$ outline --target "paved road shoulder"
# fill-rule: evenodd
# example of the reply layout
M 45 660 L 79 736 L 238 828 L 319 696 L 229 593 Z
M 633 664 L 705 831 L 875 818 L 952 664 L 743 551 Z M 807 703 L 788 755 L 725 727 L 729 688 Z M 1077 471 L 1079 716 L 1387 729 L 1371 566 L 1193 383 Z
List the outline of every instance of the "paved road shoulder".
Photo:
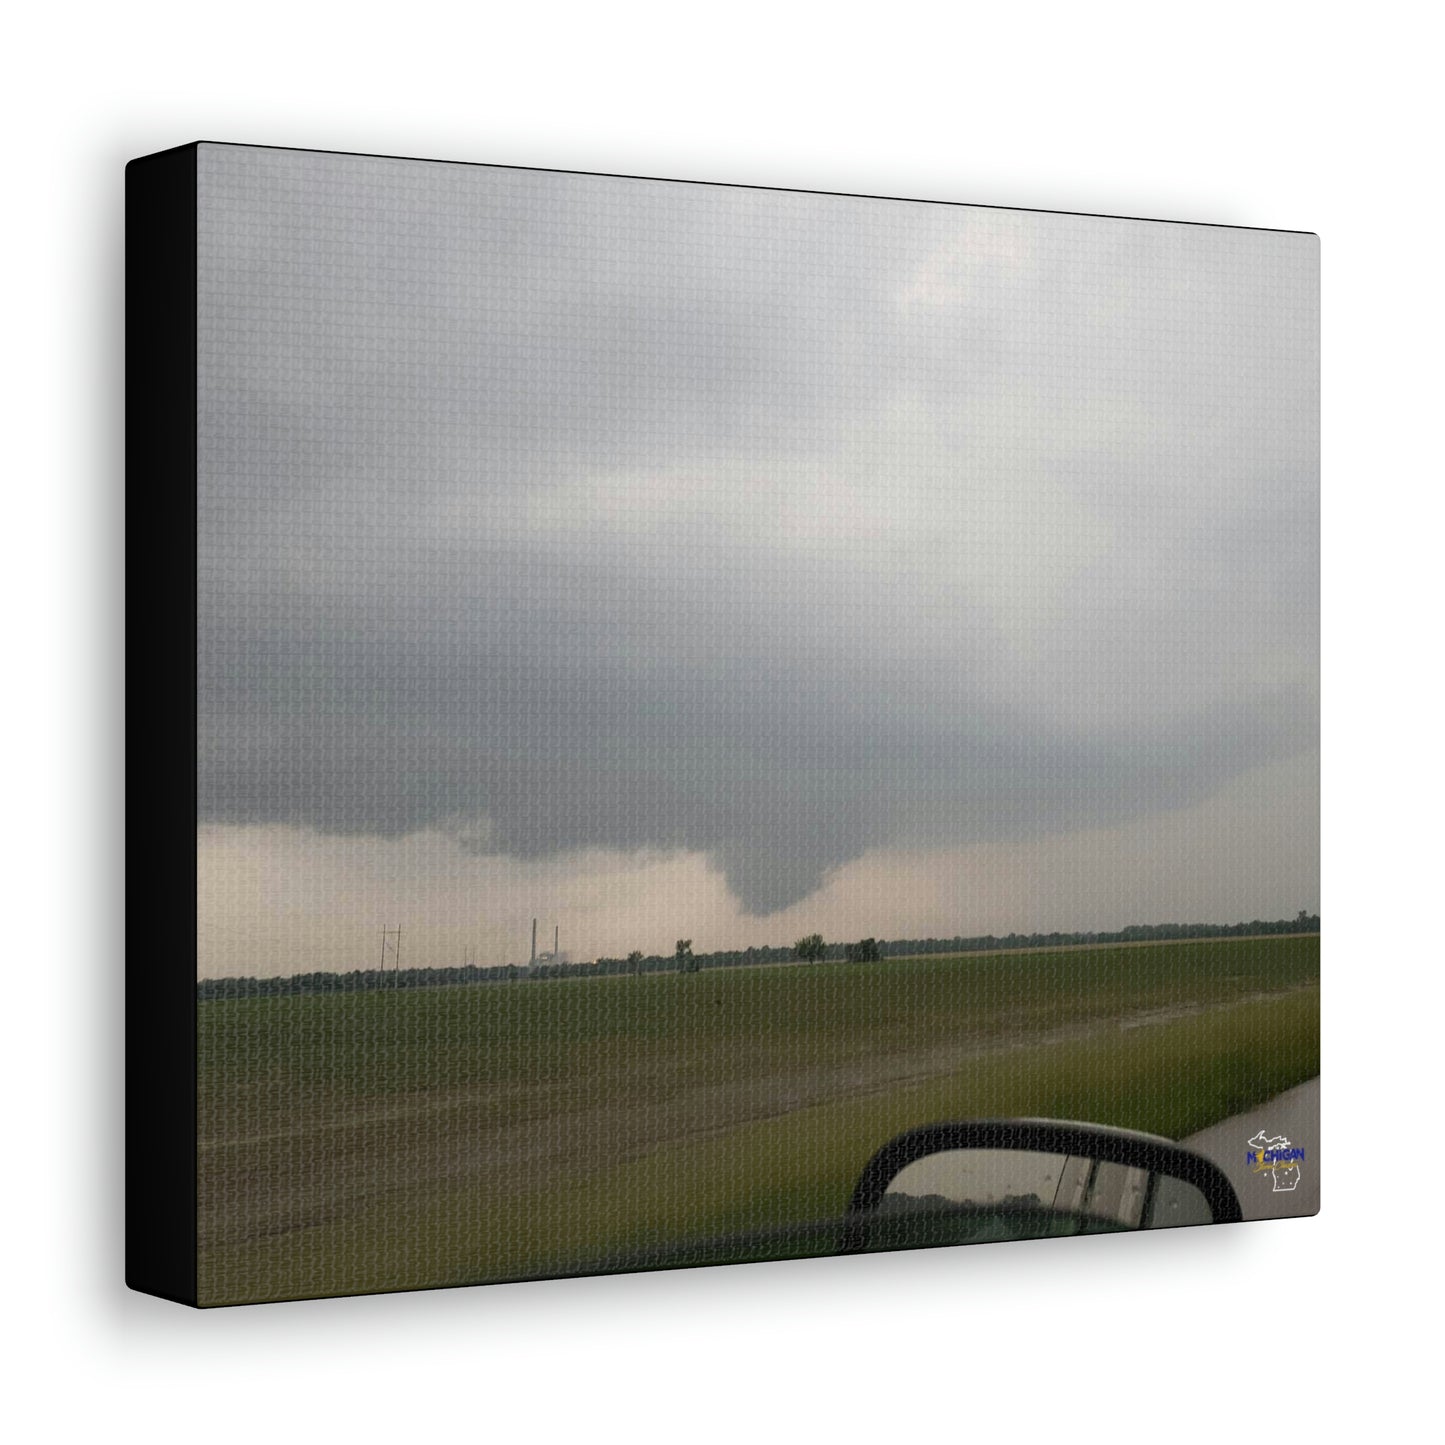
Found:
M 1217 1164 L 1236 1188 L 1246 1220 L 1290 1217 L 1318 1213 L 1320 1204 L 1319 1147 L 1319 1077 L 1314 1078 L 1250 1110 L 1180 1141 Z M 1276 1188 L 1274 1171 L 1256 1171 L 1247 1156 L 1262 1133 L 1265 1141 L 1286 1138 L 1290 1147 L 1305 1150 L 1293 1188 Z M 1279 1171 L 1278 1183 L 1286 1185 L 1291 1177 L 1289 1169 Z

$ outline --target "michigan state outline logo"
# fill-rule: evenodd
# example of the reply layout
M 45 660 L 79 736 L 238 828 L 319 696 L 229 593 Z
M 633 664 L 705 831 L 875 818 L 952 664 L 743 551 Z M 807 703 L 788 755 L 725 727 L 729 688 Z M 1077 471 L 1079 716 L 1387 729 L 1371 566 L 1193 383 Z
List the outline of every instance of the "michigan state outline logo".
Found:
M 1297 1188 L 1301 1177 L 1301 1167 L 1305 1159 L 1305 1149 L 1293 1145 L 1286 1136 L 1270 1136 L 1262 1129 L 1248 1141 L 1246 1161 L 1252 1172 L 1270 1174 L 1273 1192 L 1288 1192 Z

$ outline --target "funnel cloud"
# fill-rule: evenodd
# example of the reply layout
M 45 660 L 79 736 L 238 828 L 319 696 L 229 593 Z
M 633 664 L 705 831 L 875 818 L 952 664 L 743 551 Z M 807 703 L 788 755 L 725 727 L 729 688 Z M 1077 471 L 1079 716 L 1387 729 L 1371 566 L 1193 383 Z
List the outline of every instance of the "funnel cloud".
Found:
M 1284 766 L 1317 747 L 1317 248 L 1312 236 L 206 145 L 200 155 L 200 823 L 256 840 L 284 828 L 362 841 L 445 834 L 459 858 L 542 861 L 587 853 L 704 856 L 746 917 L 765 918 L 819 897 L 865 855 L 1024 847 L 1200 806 L 1258 769 L 1312 792 L 1314 770 Z M 1196 867 L 1235 869 L 1251 838 L 1205 835 Z M 1210 906 L 1233 921 L 1224 884 Z M 1315 900 L 1285 896 L 1281 916 Z

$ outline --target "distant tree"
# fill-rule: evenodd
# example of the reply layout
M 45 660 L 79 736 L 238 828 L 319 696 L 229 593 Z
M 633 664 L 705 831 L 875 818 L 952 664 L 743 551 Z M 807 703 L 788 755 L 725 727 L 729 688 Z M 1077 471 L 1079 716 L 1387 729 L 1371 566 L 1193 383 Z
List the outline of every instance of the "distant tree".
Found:
M 633 952 L 625 958 L 599 958 L 593 966 L 580 963 L 538 964 L 531 972 L 515 965 L 409 968 L 403 972 L 355 969 L 348 972 L 314 971 L 279 977 L 247 976 L 197 980 L 196 991 L 199 1000 L 258 999 L 429 986 L 486 985 L 529 978 L 539 981 L 597 974 L 639 973 L 666 969 L 666 956 Z M 1020 948 L 1054 948 L 1072 944 L 1100 946 L 1129 941 L 1263 937 L 1320 932 L 1320 915 L 1303 910 L 1291 917 L 1226 924 L 1134 924 L 1115 932 L 1087 932 L 886 940 L 866 939 L 832 949 L 852 961 Z M 769 945 L 694 956 L 691 940 L 678 940 L 677 965 L 680 971 L 691 973 L 741 964 L 780 964 L 795 960 L 818 960 L 830 953 L 819 934 L 813 934 L 791 946 Z
M 794 952 L 797 958 L 805 962 L 815 962 L 823 958 L 826 948 L 824 941 L 821 934 L 814 933 L 798 940 L 794 946 Z

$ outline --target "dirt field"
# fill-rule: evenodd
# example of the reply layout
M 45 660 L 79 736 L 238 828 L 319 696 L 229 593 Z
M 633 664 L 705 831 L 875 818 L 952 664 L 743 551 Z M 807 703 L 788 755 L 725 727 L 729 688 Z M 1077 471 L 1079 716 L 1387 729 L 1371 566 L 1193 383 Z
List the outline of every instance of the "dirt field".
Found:
M 202 1006 L 202 1295 L 212 1301 L 434 1284 L 527 1273 L 636 1240 L 831 1211 L 887 1130 L 950 1114 L 1055 1113 L 1182 1135 L 1317 1072 L 1317 938 L 1274 938 L 953 957 L 596 980 L 584 989 L 540 982 L 407 992 L 211 1002 Z

